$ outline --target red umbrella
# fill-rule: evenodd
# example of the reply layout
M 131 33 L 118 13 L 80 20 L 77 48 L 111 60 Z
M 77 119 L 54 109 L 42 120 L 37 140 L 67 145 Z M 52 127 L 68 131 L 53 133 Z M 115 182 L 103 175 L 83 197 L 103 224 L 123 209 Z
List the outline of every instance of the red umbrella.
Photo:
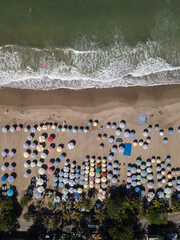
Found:
M 53 170 L 52 169 L 48 169 L 48 173 L 50 176 L 53 172 Z
M 94 177 L 90 177 L 90 181 L 94 181 Z
M 50 142 L 54 141 L 53 140 L 53 137 L 50 136 L 46 139 Z
M 96 167 L 99 168 L 102 166 L 99 164 L 97 164 Z
M 104 171 L 102 174 L 102 177 L 106 177 L 107 175 Z

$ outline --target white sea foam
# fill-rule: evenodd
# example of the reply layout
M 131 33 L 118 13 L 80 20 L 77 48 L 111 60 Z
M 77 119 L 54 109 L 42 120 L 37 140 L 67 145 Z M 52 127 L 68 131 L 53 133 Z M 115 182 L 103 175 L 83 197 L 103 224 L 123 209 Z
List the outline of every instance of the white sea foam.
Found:
M 180 84 L 180 62 L 179 55 L 175 52 L 166 50 L 166 46 L 161 45 L 156 42 L 149 42 L 145 43 L 140 43 L 133 47 L 123 44 L 117 44 L 113 47 L 109 49 L 83 50 L 78 50 L 70 48 L 64 49 L 59 48 L 51 49 L 41 49 L 8 45 L 0 47 L 0 87 L 7 87 L 29 89 L 41 89 L 45 90 L 61 88 L 79 89 L 96 87 L 107 88 L 121 86 L 125 87 L 132 86 L 151 86 L 155 85 Z

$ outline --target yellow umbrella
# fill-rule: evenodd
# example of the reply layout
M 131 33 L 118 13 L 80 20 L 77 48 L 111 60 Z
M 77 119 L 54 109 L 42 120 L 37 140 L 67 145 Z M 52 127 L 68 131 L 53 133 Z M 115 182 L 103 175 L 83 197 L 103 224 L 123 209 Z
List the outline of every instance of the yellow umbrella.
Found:
M 93 163 L 89 164 L 93 167 L 96 165 Z
M 137 142 L 133 142 L 133 146 L 137 146 Z
M 57 148 L 57 152 L 62 152 L 63 148 L 59 146 Z
M 80 195 L 82 192 L 82 188 L 78 188 L 77 191 Z
M 155 159 L 151 159 L 153 160 L 150 162 L 155 163 Z
M 94 172 L 94 168 L 92 166 L 90 169 L 90 172 Z
M 91 158 L 90 161 L 92 163 L 94 163 L 95 159 L 94 161 L 94 158 Z
M 83 179 L 86 181 L 88 181 L 88 177 L 87 177 Z
M 106 168 L 102 168 L 102 172 L 106 172 Z
M 96 162 L 97 163 L 101 163 L 101 160 L 97 159 Z
M 162 162 L 161 161 L 160 159 L 156 159 L 158 160 L 156 161 L 158 164 Z
M 165 183 L 166 181 L 166 179 L 162 179 L 162 183 Z
M 107 180 L 106 177 L 102 177 L 101 181 L 104 182 L 108 181 Z
M 88 185 L 84 184 L 84 188 L 88 188 Z
M 90 175 L 92 177 L 96 176 L 95 175 L 95 173 L 94 172 L 90 172 L 89 176 Z
M 143 146 L 143 141 L 140 141 L 139 144 L 139 146 Z
M 172 186 L 172 182 L 168 182 L 168 185 L 171 186 Z
M 139 174 L 141 171 L 141 169 L 138 168 L 137 171 Z
M 104 168 L 108 165 L 104 163 L 102 165 L 103 169 Z
M 100 178 L 96 178 L 95 181 L 96 183 L 100 183 Z
M 89 174 L 89 170 L 85 170 L 85 173 L 88 174 Z
M 64 127 L 60 130 L 63 132 L 67 131 L 66 130 Z
M 24 152 L 23 156 L 24 154 L 24 158 L 28 158 L 29 157 L 29 153 L 28 152 Z
M 168 174 L 168 177 L 169 179 L 173 177 L 172 176 L 171 174 Z
M 56 129 L 56 126 L 53 124 L 51 128 L 54 129 Z
M 142 184 L 141 183 L 140 181 L 137 181 L 137 184 L 138 186 Z
M 165 175 L 165 171 L 162 171 L 161 174 L 164 175 Z
M 102 163 L 106 164 L 108 162 L 104 159 L 103 158 Z
M 38 139 L 39 139 L 39 142 L 45 142 L 45 138 L 42 134 Z
M 41 127 L 43 128 L 41 129 L 46 131 L 47 130 L 47 126 L 45 125 L 44 125 Z
M 85 170 L 89 170 L 90 167 L 88 166 L 84 167 L 87 169 Z
M 40 125 L 37 127 L 37 131 L 39 132 L 43 130 L 42 129 Z
M 94 188 L 94 184 L 90 184 L 89 186 L 90 188 Z
M 38 144 L 36 148 L 38 152 L 42 152 L 44 148 L 43 147 L 40 143 L 39 146 Z
M 159 136 L 163 136 L 164 134 L 164 130 L 160 130 L 159 134 L 161 135 Z
M 95 120 L 93 123 L 93 126 L 97 126 L 97 122 Z

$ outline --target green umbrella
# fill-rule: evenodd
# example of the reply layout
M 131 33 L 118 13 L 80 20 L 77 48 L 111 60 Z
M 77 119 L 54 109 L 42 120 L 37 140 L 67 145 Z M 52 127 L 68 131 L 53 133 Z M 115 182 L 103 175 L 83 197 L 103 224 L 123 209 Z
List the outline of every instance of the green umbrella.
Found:
M 145 165 L 141 165 L 141 167 L 139 167 L 143 170 L 147 167 Z
M 96 168 L 96 172 L 99 173 L 101 172 L 101 169 L 100 168 Z
M 146 179 L 145 178 L 141 178 L 141 183 L 145 184 L 144 183 L 146 182 Z
M 137 159 L 136 161 L 136 165 L 139 166 L 141 165 L 141 160 Z
M 137 175 L 137 180 L 141 180 L 141 176 L 139 175 Z

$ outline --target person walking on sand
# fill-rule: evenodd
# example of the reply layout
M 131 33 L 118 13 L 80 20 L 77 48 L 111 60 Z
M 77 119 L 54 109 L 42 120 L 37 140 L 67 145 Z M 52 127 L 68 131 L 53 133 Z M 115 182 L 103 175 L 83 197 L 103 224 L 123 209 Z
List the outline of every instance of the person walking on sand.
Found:
M 6 116 L 9 110 L 7 110 L 4 112 L 4 116 Z

